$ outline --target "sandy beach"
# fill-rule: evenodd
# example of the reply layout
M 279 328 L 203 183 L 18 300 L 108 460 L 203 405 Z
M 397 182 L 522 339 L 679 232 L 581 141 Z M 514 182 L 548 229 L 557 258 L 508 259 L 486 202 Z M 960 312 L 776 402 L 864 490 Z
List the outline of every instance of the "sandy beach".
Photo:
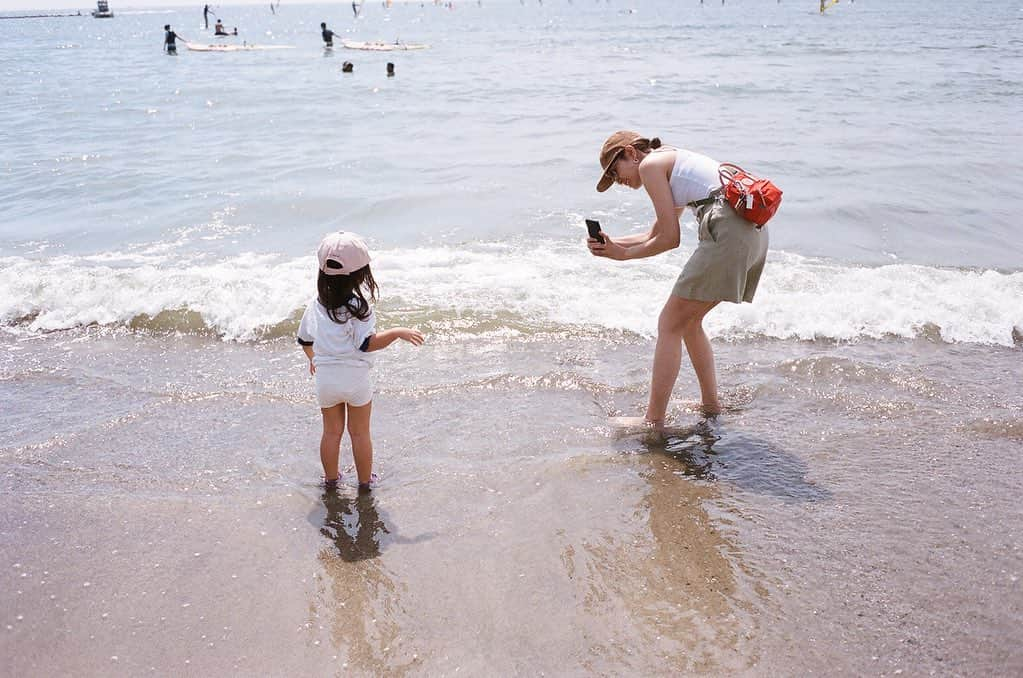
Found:
M 1006 3 L 838 3 L 820 15 L 817 0 L 485 2 L 364 4 L 357 19 L 348 3 L 217 6 L 215 15 L 240 35 L 217 40 L 202 27 L 201 7 L 111 6 L 116 16 L 2 20 L 0 142 L 0 668 L 2 676 L 1023 676 L 1023 390 L 1023 252 L 1019 238 L 1023 12 Z M 622 187 L 595 193 L 601 140 L 625 127 L 767 175 L 785 191 L 754 304 L 723 304 L 704 321 L 716 355 L 724 414 L 708 420 L 697 412 L 698 385 L 685 358 L 662 435 L 613 422 L 645 412 L 659 312 L 699 237 L 692 214 L 683 214 L 678 250 L 627 263 L 596 259 L 586 250 L 584 219 L 597 219 L 611 237 L 641 233 L 654 217 L 648 196 Z M 338 229 L 365 237 L 380 290 L 379 327 L 415 326 L 427 337 L 422 348 L 398 343 L 377 358 L 372 423 L 378 488 L 360 495 L 346 438 L 340 487 L 325 491 L 318 451 L 322 423 L 305 357 L 295 340 L 301 314 L 315 292 L 317 242 Z M 292 48 L 164 54 L 164 24 L 189 41 Z M 380 53 L 343 49 L 341 41 L 424 44 L 429 48 Z M 323 49 L 321 21 L 338 34 L 333 50 Z

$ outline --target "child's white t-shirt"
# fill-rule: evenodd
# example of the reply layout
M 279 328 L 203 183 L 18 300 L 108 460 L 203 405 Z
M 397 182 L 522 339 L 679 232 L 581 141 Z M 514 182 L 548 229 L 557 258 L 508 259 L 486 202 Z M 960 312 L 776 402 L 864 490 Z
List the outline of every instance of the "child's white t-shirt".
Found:
M 343 309 L 337 311 L 338 317 L 346 321 L 341 323 L 332 320 L 326 308 L 319 302 L 318 298 L 313 298 L 307 306 L 301 320 L 297 335 L 300 344 L 313 346 L 314 356 L 313 362 L 315 366 L 334 364 L 371 367 L 373 363 L 372 353 L 362 350 L 365 343 L 375 332 L 375 314 L 371 307 L 369 316 L 364 320 L 360 320 Z

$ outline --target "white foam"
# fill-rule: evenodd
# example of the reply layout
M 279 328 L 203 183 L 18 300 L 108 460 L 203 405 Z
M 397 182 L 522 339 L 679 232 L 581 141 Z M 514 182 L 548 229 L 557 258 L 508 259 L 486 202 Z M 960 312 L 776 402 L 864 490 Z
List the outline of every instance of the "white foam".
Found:
M 755 304 L 724 304 L 707 318 L 706 327 L 713 336 L 738 337 L 749 334 L 780 338 L 847 340 L 892 336 L 908 338 L 935 331 L 946 341 L 1013 346 L 1013 328 L 1023 326 L 1023 272 L 970 271 L 901 264 L 872 267 L 851 266 L 772 251 Z M 428 247 L 374 251 L 374 271 L 385 301 L 401 300 L 401 306 L 469 313 L 512 312 L 538 324 L 579 324 L 654 335 L 659 311 L 688 253 L 682 252 L 634 262 L 611 262 L 591 257 L 581 242 L 532 241 L 512 243 L 475 243 L 454 247 Z M 206 324 L 229 339 L 246 340 L 259 336 L 260 328 L 284 321 L 315 294 L 315 262 L 311 256 L 292 259 L 274 255 L 243 254 L 215 262 L 187 265 L 165 256 L 146 262 L 117 255 L 34 260 L 18 257 L 0 258 L 0 322 L 8 324 L 30 316 L 29 330 L 43 331 L 89 324 L 124 323 L 141 314 L 153 315 L 166 310 L 187 309 L 201 314 Z
M 244 254 L 211 264 L 179 267 L 147 265 L 113 267 L 106 265 L 89 265 L 85 258 L 63 256 L 40 262 L 17 258 L 0 258 L 0 322 L 8 323 L 22 317 L 35 316 L 29 325 L 30 330 L 45 331 L 92 324 L 125 323 L 142 314 L 153 316 L 165 310 L 187 309 L 199 313 L 207 324 L 228 338 L 244 340 L 255 338 L 260 327 L 277 323 L 286 318 L 314 294 L 315 266 L 313 260 L 286 260 L 266 255 Z

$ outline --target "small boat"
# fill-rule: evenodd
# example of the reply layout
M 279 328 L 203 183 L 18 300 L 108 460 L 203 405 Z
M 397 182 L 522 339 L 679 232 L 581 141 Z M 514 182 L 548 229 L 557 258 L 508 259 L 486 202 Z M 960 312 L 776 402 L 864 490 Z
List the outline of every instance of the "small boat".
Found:
M 108 0 L 97 0 L 97 9 L 92 11 L 91 15 L 95 18 L 114 18 L 114 13 L 109 9 Z

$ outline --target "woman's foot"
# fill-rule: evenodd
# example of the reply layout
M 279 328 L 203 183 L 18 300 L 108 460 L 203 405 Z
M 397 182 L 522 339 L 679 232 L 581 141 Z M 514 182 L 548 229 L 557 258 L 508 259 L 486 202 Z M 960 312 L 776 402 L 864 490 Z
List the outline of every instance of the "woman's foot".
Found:
M 719 415 L 722 413 L 723 409 L 719 401 L 714 401 L 711 403 L 705 403 L 701 404 L 700 409 L 703 414 L 708 417 L 714 417 Z
M 644 417 L 630 417 L 620 416 L 618 417 L 610 417 L 608 421 L 612 425 L 618 427 L 638 428 L 638 427 L 661 428 L 664 426 L 664 420 L 651 420 Z
M 719 400 L 707 404 L 697 401 L 686 401 L 680 408 L 681 412 L 696 413 L 701 414 L 706 417 L 716 416 L 722 413 L 724 409 Z

